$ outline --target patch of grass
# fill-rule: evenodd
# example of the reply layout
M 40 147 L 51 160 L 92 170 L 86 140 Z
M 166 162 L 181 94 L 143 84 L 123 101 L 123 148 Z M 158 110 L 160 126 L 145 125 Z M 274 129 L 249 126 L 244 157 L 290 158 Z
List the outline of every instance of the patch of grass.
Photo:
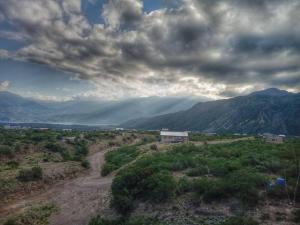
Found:
M 51 204 L 46 204 L 44 205 L 40 205 L 32 207 L 28 209 L 23 213 L 15 216 L 9 219 L 5 222 L 4 221 L 4 225 L 45 225 L 49 224 L 48 218 L 54 213 L 58 211 L 58 209 L 55 205 Z

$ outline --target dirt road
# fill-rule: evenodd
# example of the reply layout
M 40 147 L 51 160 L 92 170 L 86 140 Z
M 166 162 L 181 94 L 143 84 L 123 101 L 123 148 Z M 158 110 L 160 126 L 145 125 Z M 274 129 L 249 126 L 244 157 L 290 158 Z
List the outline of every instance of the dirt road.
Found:
M 50 225 L 82 225 L 87 224 L 91 217 L 96 216 L 99 211 L 109 204 L 109 199 L 108 195 L 112 181 L 112 177 L 101 177 L 100 172 L 101 165 L 104 163 L 104 155 L 106 151 L 101 151 L 89 157 L 89 159 L 91 166 L 91 170 L 89 174 L 83 177 L 80 177 L 69 182 L 65 184 L 57 195 L 53 196 L 52 202 L 54 202 L 60 209 L 59 213 L 52 216 L 50 220 Z
M 100 172 L 101 165 L 104 163 L 104 155 L 107 150 L 96 151 L 97 145 L 93 145 L 91 148 L 91 152 L 97 152 L 88 157 L 91 167 L 88 173 L 72 180 L 63 181 L 53 186 L 51 186 L 49 190 L 43 193 L 28 197 L 10 205 L 4 208 L 0 209 L 0 217 L 4 218 L 13 212 L 15 213 L 20 211 L 28 206 L 43 203 L 52 202 L 60 208 L 59 212 L 50 218 L 50 225 L 83 225 L 87 224 L 91 217 L 95 216 L 103 207 L 108 205 L 110 186 L 112 181 L 112 177 L 101 177 Z

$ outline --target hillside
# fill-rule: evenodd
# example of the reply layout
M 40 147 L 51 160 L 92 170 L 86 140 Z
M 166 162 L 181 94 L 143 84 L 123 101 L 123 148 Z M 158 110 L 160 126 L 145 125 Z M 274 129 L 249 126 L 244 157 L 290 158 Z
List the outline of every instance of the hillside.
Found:
M 63 102 L 59 102 L 43 101 L 26 98 L 20 96 L 9 92 L 0 92 L 0 121 L 5 122 L 25 122 L 64 123 L 85 124 L 89 124 L 93 125 L 98 124 L 118 124 L 126 121 L 130 119 L 135 119 L 141 117 L 150 117 L 159 115 L 188 109 L 201 100 L 200 98 L 180 97 L 158 97 L 136 98 L 110 101 L 106 100 L 93 100 L 79 99 Z
M 16 95 L 9 92 L 0 92 L 0 121 L 10 122 L 14 121 L 31 122 L 35 122 L 40 120 L 49 113 L 53 112 L 52 111 L 51 109 L 44 105 L 40 104 L 37 102 L 33 100 L 21 97 L 21 96 Z
M 269 132 L 296 135 L 300 135 L 300 122 L 299 118 L 300 112 L 300 94 L 295 94 L 276 89 L 267 89 L 267 90 L 256 92 L 246 96 L 241 96 L 229 99 L 214 101 L 199 103 L 187 110 L 169 114 L 148 118 L 143 118 L 126 122 L 121 125 L 128 128 L 147 129 L 156 129 L 167 128 L 173 130 L 193 130 L 209 132 L 255 133 Z

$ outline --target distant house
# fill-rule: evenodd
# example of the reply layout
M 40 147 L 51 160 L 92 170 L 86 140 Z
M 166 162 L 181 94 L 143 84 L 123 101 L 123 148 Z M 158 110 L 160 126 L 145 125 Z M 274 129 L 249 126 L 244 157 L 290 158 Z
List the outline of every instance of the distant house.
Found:
M 277 135 L 266 133 L 267 134 L 263 134 L 263 139 L 264 137 L 265 142 L 275 144 L 280 144 L 284 143 L 284 137 L 281 135 Z
M 73 130 L 71 129 L 63 129 L 64 132 L 71 132 Z
M 161 131 L 160 134 L 161 138 L 161 142 L 164 143 L 180 143 L 188 142 L 188 132 L 182 132 L 166 131 Z
M 22 129 L 22 127 L 18 125 L 4 125 L 4 129 L 17 129 L 15 130 L 19 129 Z
M 63 144 L 65 142 L 71 142 L 71 143 L 75 142 L 76 138 L 77 137 L 63 137 L 62 140 Z

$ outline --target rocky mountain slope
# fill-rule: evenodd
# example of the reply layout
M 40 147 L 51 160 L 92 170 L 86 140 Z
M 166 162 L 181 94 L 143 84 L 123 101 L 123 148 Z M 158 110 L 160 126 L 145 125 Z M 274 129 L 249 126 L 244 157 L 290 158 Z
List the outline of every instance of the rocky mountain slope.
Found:
M 148 118 L 143 118 L 126 122 L 121 125 L 128 128 L 147 129 L 156 129 L 167 128 L 173 130 L 194 130 L 208 132 L 222 132 L 245 133 L 253 134 L 267 132 L 296 135 L 300 135 L 300 93 L 296 94 L 272 88 L 263 91 L 255 92 L 246 96 L 241 96 L 229 99 L 199 103 L 195 105 L 190 109 L 174 113 Z

